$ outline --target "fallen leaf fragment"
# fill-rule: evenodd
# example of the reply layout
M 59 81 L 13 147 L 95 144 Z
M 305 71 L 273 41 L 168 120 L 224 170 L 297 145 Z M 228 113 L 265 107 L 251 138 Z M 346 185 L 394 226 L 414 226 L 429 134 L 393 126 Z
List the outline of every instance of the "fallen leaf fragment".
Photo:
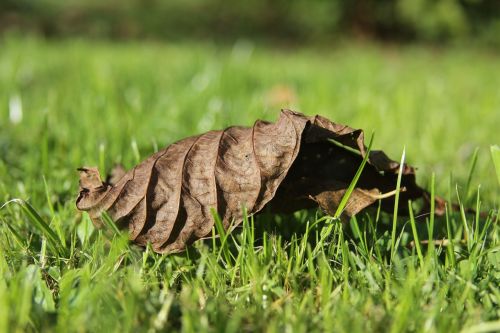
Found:
M 267 206 L 273 211 L 283 213 L 318 206 L 329 214 L 334 214 L 357 169 L 366 153 L 363 131 L 334 123 L 321 116 L 310 117 L 288 110 L 283 110 L 277 122 L 273 123 L 259 120 L 250 128 L 236 126 L 183 139 L 154 154 L 128 172 L 119 169 L 104 183 L 96 168 L 80 168 L 80 193 L 77 200 L 77 209 L 88 212 L 95 226 L 101 226 L 101 214 L 106 211 L 118 226 L 129 229 L 131 241 L 143 246 L 150 242 L 156 252 L 169 253 L 182 251 L 189 244 L 198 239 L 210 236 L 214 223 L 211 210 L 216 210 L 220 216 L 225 229 L 233 228 L 242 221 L 242 207 L 246 207 L 248 215 L 254 215 Z M 381 199 L 381 208 L 390 212 L 394 207 L 394 199 L 391 195 L 395 189 L 399 164 L 389 158 L 381 151 L 372 151 L 344 211 L 345 216 L 352 216 Z M 428 203 L 429 195 L 415 183 L 415 169 L 405 164 L 403 170 L 399 212 L 407 213 L 407 201 L 422 198 Z M 329 140 L 334 140 L 343 147 L 332 144 Z M 445 203 L 436 201 L 437 208 L 442 209 L 440 205 Z

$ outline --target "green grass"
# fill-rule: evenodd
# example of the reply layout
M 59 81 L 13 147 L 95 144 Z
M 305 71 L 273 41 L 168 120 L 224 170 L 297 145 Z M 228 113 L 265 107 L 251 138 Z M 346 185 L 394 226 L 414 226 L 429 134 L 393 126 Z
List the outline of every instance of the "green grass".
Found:
M 210 44 L 111 44 L 93 41 L 46 42 L 30 38 L 5 38 L 0 41 L 0 203 L 7 203 L 0 211 L 0 331 L 91 331 L 148 332 L 182 330 L 186 332 L 244 331 L 429 332 L 491 332 L 500 330 L 500 267 L 499 188 L 489 146 L 497 144 L 500 122 L 499 57 L 483 51 L 463 48 L 442 50 L 413 47 L 384 49 L 373 45 L 339 45 L 335 50 L 301 49 L 278 50 L 244 43 L 223 47 Z M 345 225 L 314 210 L 287 216 L 265 214 L 246 219 L 237 232 L 199 243 L 181 255 L 162 256 L 133 246 L 109 224 L 106 230 L 94 230 L 88 216 L 77 212 L 74 203 L 78 188 L 77 167 L 90 164 L 109 170 L 116 161 L 130 167 L 156 150 L 182 137 L 233 124 L 251 125 L 256 118 L 277 119 L 279 107 L 290 107 L 311 115 L 318 114 L 377 134 L 373 149 L 381 148 L 398 161 L 405 147 L 405 160 L 419 167 L 417 181 L 437 195 L 464 204 L 461 212 L 448 211 L 445 218 L 423 216 L 397 217 L 376 211 L 364 212 Z M 447 238 L 446 243 L 412 243 L 413 239 L 426 240 Z M 466 214 L 465 207 L 488 214 Z M 14 116 L 22 103 L 22 121 Z

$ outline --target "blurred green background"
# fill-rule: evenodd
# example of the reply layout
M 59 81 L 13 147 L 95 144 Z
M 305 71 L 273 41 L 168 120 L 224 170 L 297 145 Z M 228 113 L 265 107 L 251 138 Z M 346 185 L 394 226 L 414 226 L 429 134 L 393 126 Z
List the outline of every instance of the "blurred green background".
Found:
M 232 40 L 243 37 L 247 38 L 287 43 L 294 42 L 328 42 L 352 37 L 403 42 L 413 41 L 461 43 L 465 42 L 491 46 L 500 46 L 500 0 L 361 0 L 357 1 L 339 0 L 266 0 L 240 1 L 208 0 L 111 0 L 107 1 L 95 0 L 1 0 L 0 5 L 0 31 L 28 31 L 50 37 L 69 36 L 73 35 L 125 39 L 143 39 L 147 38 L 175 40 L 189 38 L 202 39 Z

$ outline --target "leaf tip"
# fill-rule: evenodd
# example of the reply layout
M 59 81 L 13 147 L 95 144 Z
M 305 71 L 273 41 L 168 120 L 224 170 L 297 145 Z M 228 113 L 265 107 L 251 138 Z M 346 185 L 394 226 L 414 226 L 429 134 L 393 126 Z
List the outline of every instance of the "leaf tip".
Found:
M 77 169 L 78 172 L 79 170 L 80 176 L 80 180 L 79 184 L 81 189 L 91 190 L 99 188 L 103 186 L 103 183 L 101 179 L 100 174 L 97 168 L 95 167 L 82 167 Z

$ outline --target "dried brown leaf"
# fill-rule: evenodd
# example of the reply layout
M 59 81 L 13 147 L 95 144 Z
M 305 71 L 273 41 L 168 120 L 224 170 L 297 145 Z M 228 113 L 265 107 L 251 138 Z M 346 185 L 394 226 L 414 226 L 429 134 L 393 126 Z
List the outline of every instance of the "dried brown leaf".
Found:
M 285 109 L 277 122 L 271 123 L 259 120 L 250 128 L 236 126 L 183 139 L 156 153 L 129 171 L 115 169 L 115 174 L 105 182 L 101 181 L 97 168 L 80 168 L 80 194 L 77 200 L 78 209 L 88 212 L 95 225 L 101 226 L 101 215 L 105 210 L 121 227 L 128 227 L 131 239 L 140 246 L 150 242 L 154 250 L 160 253 L 179 252 L 195 240 L 209 236 L 214 224 L 210 209 L 215 209 L 219 214 L 226 229 L 239 224 L 242 219 L 242 206 L 246 207 L 248 215 L 256 214 L 266 206 L 277 212 L 287 212 L 319 205 L 327 213 L 334 214 L 366 151 L 362 131 L 332 122 L 320 116 L 310 117 Z M 391 160 L 381 151 L 372 152 L 344 211 L 347 216 L 353 215 L 381 199 L 382 208 L 389 211 L 394 208 L 394 198 L 380 195 L 395 190 L 399 163 Z M 400 192 L 401 212 L 405 214 L 406 201 L 421 198 L 428 200 L 428 194 L 415 183 L 415 173 L 412 167 L 405 164 L 401 181 L 406 191 Z M 357 153 L 332 144 L 330 139 L 350 148 Z

